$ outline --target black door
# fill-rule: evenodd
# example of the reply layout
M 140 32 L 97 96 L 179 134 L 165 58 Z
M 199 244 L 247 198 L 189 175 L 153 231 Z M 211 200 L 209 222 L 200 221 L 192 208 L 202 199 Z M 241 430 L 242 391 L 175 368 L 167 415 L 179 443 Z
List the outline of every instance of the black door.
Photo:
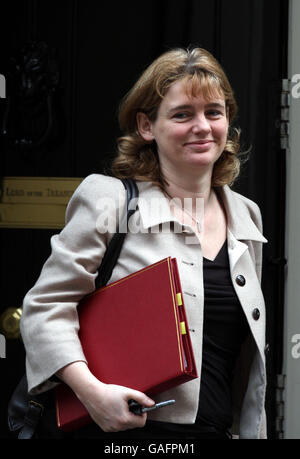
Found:
M 269 416 L 269 436 L 274 438 L 276 409 L 275 396 L 276 374 L 281 371 L 283 287 L 284 195 L 285 159 L 280 147 L 280 134 L 277 121 L 280 113 L 280 81 L 286 74 L 287 16 L 288 0 L 184 0 L 152 0 L 145 5 L 141 1 L 109 2 L 66 0 L 12 0 L 1 5 L 0 52 L 0 74 L 9 77 L 11 82 L 7 89 L 7 99 L 0 99 L 1 140 L 0 177 L 83 177 L 91 173 L 104 171 L 114 154 L 116 137 L 119 133 L 116 115 L 119 101 L 143 69 L 158 55 L 170 47 L 196 45 L 206 48 L 220 60 L 234 87 L 240 109 L 237 123 L 242 129 L 244 150 L 252 146 L 251 159 L 245 166 L 235 189 L 260 204 L 264 221 L 264 234 L 269 241 L 264 253 L 263 289 L 266 297 L 269 342 L 267 411 Z M 0 276 L 1 290 L 0 314 L 11 308 L 19 308 L 25 294 L 35 281 L 44 262 L 50 252 L 49 237 L 59 229 L 2 228 L 0 232 L 1 254 Z M 6 406 L 11 392 L 24 371 L 24 351 L 20 339 L 6 340 L 6 358 L 1 358 L 1 436 L 7 436 L 6 421 Z M 18 66 L 23 65 L 31 75 L 34 93 L 18 92 Z M 39 78 L 30 64 L 34 58 L 40 59 Z

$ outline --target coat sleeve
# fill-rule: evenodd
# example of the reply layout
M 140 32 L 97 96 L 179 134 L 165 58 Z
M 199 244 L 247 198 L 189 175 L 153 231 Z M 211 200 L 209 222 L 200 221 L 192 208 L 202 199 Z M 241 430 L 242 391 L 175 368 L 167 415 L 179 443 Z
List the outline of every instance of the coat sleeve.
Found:
M 82 182 L 73 195 L 68 205 L 66 213 L 66 224 L 63 230 L 51 238 L 51 254 L 43 267 L 37 282 L 26 295 L 23 302 L 23 312 L 21 320 L 21 332 L 26 351 L 26 368 L 29 392 L 36 393 L 45 391 L 56 385 L 48 379 L 64 366 L 75 361 L 86 361 L 78 336 L 79 325 L 77 311 L 77 306 L 82 297 L 94 290 L 95 279 L 109 240 L 113 236 L 102 226 L 105 219 L 101 218 L 105 199 L 111 212 L 113 207 L 112 202 L 124 205 L 125 199 L 124 187 L 120 181 L 114 178 L 95 174 L 88 177 Z

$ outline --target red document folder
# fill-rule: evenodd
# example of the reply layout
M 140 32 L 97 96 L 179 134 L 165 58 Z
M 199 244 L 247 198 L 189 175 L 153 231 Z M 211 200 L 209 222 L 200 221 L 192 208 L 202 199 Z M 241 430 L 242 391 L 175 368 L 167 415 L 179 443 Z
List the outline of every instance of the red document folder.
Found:
M 105 286 L 85 297 L 78 306 L 80 326 L 79 337 L 91 372 L 102 382 L 124 386 L 141 391 L 151 396 L 198 377 L 197 374 L 184 305 L 176 259 L 169 257 Z M 58 426 L 63 430 L 68 431 L 80 428 L 92 421 L 85 408 L 67 385 L 62 384 L 56 387 L 56 409 Z

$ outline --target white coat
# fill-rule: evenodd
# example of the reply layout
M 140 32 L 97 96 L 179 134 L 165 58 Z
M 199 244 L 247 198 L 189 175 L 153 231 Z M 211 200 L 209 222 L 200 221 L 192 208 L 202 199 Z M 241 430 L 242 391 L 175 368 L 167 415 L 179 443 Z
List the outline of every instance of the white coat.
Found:
M 115 203 L 119 203 L 123 209 L 125 201 L 125 192 L 122 182 L 115 178 L 94 174 L 87 177 L 76 190 L 69 203 L 66 214 L 66 224 L 63 230 L 51 239 L 52 253 L 46 262 L 36 283 L 24 298 L 21 331 L 26 350 L 26 364 L 29 389 L 32 393 L 44 391 L 54 386 L 48 379 L 58 370 L 71 362 L 85 360 L 78 336 L 78 326 L 77 305 L 82 297 L 94 290 L 94 282 L 112 232 L 105 231 L 104 207 L 105 199 L 109 200 L 106 210 L 111 218 L 116 216 Z M 260 285 L 262 261 L 262 243 L 267 242 L 262 233 L 261 217 L 258 205 L 225 186 L 218 190 L 226 211 L 228 252 L 232 282 L 245 314 L 251 331 L 250 340 L 244 345 L 237 365 L 233 390 L 235 421 L 232 431 L 242 438 L 266 438 L 265 399 L 266 380 L 265 357 L 265 305 Z M 126 236 L 122 250 L 110 281 L 114 281 L 168 256 L 177 258 L 188 322 L 199 376 L 201 375 L 204 296 L 202 267 L 203 261 L 200 241 L 196 240 L 192 228 L 182 225 L 171 212 L 168 201 L 160 189 L 149 182 L 137 182 L 139 190 L 138 210 L 131 219 L 131 231 Z M 179 423 L 194 423 L 197 412 L 201 377 L 179 386 L 155 398 L 156 402 L 170 398 L 176 399 L 176 404 L 165 410 L 158 410 L 148 414 L 148 419 Z M 151 204 L 159 200 L 162 212 L 150 211 Z M 244 276 L 246 282 L 244 286 L 238 285 L 236 279 L 238 275 Z M 171 231 L 161 230 L 170 223 Z M 174 231 L 171 221 L 176 227 L 182 231 Z

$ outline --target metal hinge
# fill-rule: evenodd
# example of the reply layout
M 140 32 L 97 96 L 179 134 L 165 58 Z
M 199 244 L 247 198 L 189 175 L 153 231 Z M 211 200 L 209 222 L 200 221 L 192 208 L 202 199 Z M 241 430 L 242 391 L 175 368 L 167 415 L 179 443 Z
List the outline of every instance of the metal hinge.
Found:
M 282 374 L 278 374 L 277 376 L 276 395 L 276 434 L 278 439 L 283 439 L 284 437 L 284 404 L 285 398 L 284 400 L 285 394 L 284 392 L 285 388 L 285 382 L 286 376 Z
M 280 131 L 280 137 L 281 149 L 285 150 L 289 149 L 290 122 L 290 110 L 291 100 L 290 83 L 290 79 L 284 79 L 282 80 L 281 103 L 281 108 Z

